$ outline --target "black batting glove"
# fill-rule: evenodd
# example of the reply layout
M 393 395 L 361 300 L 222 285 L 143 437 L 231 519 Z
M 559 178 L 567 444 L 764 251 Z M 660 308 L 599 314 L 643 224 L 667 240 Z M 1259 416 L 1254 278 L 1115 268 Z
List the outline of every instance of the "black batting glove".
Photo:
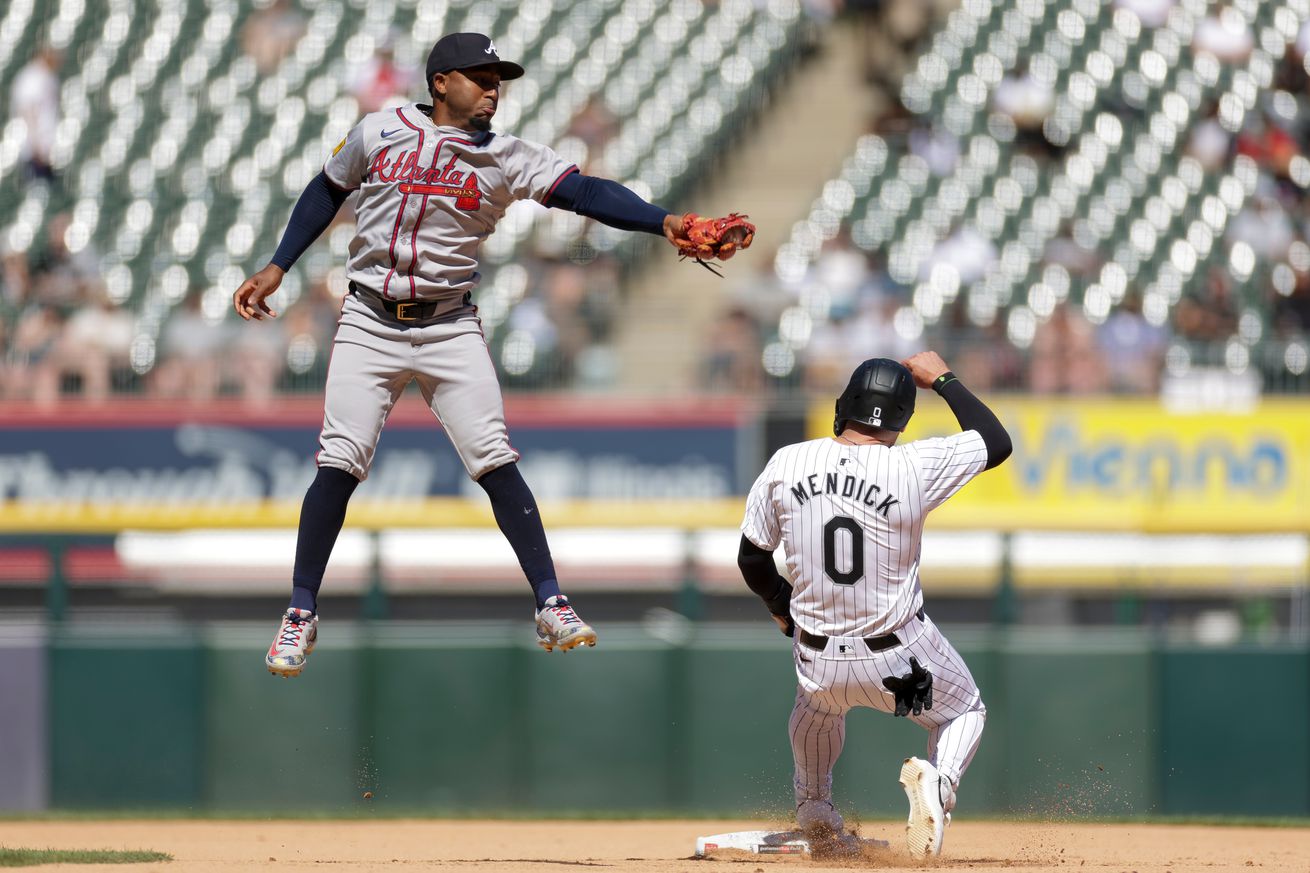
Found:
M 932 675 L 918 663 L 916 656 L 911 655 L 910 660 L 911 671 L 900 677 L 883 678 L 883 686 L 895 695 L 896 705 L 894 717 L 907 717 L 911 712 L 916 716 L 921 715 L 923 711 L 932 709 Z

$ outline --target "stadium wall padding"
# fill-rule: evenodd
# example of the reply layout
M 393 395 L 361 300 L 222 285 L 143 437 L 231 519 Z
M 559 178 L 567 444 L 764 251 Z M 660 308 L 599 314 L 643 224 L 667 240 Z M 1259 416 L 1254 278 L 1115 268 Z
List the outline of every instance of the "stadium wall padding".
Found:
M 292 681 L 270 676 L 260 662 L 266 628 L 215 624 L 198 635 L 60 629 L 49 644 L 49 803 L 53 809 L 180 809 L 201 812 L 343 811 L 367 805 L 388 813 L 733 813 L 783 817 L 790 812 L 791 765 L 786 725 L 795 686 L 788 643 L 769 632 L 709 625 L 659 639 L 635 625 L 606 625 L 596 650 L 547 655 L 532 648 L 530 628 L 498 624 L 326 624 L 305 674 Z M 1310 648 L 1281 645 L 1210 648 L 1167 644 L 1140 633 L 948 629 L 983 690 L 989 716 L 982 744 L 961 791 L 961 814 L 1061 817 L 1201 814 L 1294 816 L 1310 814 L 1310 738 L 1304 728 L 1310 708 Z M 905 800 L 895 779 L 901 759 L 923 753 L 927 734 L 909 722 L 858 709 L 848 719 L 847 744 L 834 779 L 838 804 L 860 816 L 902 816 Z M 1250 768 L 1233 750 L 1274 750 L 1275 767 Z

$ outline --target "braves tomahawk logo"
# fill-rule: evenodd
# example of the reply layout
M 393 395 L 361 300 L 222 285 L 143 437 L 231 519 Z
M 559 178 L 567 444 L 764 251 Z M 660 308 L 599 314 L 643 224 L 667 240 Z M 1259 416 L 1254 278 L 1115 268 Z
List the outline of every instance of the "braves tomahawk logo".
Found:
M 424 167 L 419 165 L 417 152 L 402 150 L 392 156 L 389 148 L 382 148 L 368 169 L 367 178 L 383 182 L 399 182 L 398 190 L 405 194 L 451 197 L 455 199 L 455 207 L 464 211 L 478 211 L 483 194 L 477 176 L 472 170 L 457 170 L 458 155 L 453 155 L 444 167 Z

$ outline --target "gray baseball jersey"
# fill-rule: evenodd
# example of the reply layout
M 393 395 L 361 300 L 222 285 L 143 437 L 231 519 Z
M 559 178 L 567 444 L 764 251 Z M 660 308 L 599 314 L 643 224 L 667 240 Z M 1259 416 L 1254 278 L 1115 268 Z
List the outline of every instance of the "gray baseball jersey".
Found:
M 476 311 L 465 296 L 479 281 L 477 250 L 515 199 L 545 200 L 561 179 L 577 168 L 547 148 L 511 136 L 436 126 L 428 116 L 426 106 L 411 104 L 364 116 L 324 164 L 325 175 L 340 188 L 357 191 L 355 236 L 349 248 L 348 278 L 362 290 L 345 300 L 328 372 L 318 465 L 340 468 L 363 480 L 367 476 L 384 422 L 409 381 L 413 378 L 454 446 L 472 479 L 518 458 L 508 440 L 500 388 Z M 401 322 L 387 312 L 381 300 L 437 302 L 437 310 L 418 322 Z
M 848 444 L 829 437 L 783 447 L 772 457 L 750 491 L 741 531 L 756 545 L 770 552 L 783 545 L 793 583 L 791 613 L 798 629 L 792 650 L 798 686 L 789 728 L 793 752 L 795 801 L 831 800 L 833 767 L 844 746 L 846 713 L 856 705 L 894 713 L 895 696 L 882 685 L 883 678 L 909 673 L 911 654 L 934 675 L 934 706 L 911 719 L 929 731 L 927 759 L 956 785 L 976 752 L 986 713 L 976 684 L 962 658 L 925 614 L 919 572 L 923 519 L 987 466 L 987 448 L 978 432 L 967 431 L 953 436 L 920 440 L 897 446 Z M 864 640 L 895 633 L 896 644 L 874 651 Z M 818 648 L 801 641 L 801 630 L 825 639 Z
M 347 271 L 349 279 L 392 300 L 449 300 L 457 304 L 479 281 L 477 250 L 513 201 L 525 199 L 544 201 L 561 179 L 577 168 L 547 147 L 511 136 L 489 132 L 472 132 L 433 124 L 424 105 L 411 104 L 367 115 L 352 129 L 323 166 L 326 176 L 341 189 L 357 190 L 356 234 L 351 243 Z

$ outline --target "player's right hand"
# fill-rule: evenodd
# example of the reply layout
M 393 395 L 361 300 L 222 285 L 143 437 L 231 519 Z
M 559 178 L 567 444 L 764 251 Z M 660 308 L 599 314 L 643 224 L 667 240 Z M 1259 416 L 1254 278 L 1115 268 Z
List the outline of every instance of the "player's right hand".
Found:
M 934 351 L 922 351 L 901 362 L 909 370 L 919 388 L 931 388 L 936 379 L 950 370 L 942 358 Z
M 277 290 L 285 274 L 281 267 L 270 264 L 244 281 L 233 295 L 233 304 L 237 313 L 245 320 L 261 320 L 266 316 L 276 318 L 278 314 L 267 305 L 266 299 Z
M 787 637 L 793 637 L 795 629 L 794 621 L 790 615 L 781 616 L 776 614 L 771 616 L 774 621 L 779 627 L 780 631 Z

